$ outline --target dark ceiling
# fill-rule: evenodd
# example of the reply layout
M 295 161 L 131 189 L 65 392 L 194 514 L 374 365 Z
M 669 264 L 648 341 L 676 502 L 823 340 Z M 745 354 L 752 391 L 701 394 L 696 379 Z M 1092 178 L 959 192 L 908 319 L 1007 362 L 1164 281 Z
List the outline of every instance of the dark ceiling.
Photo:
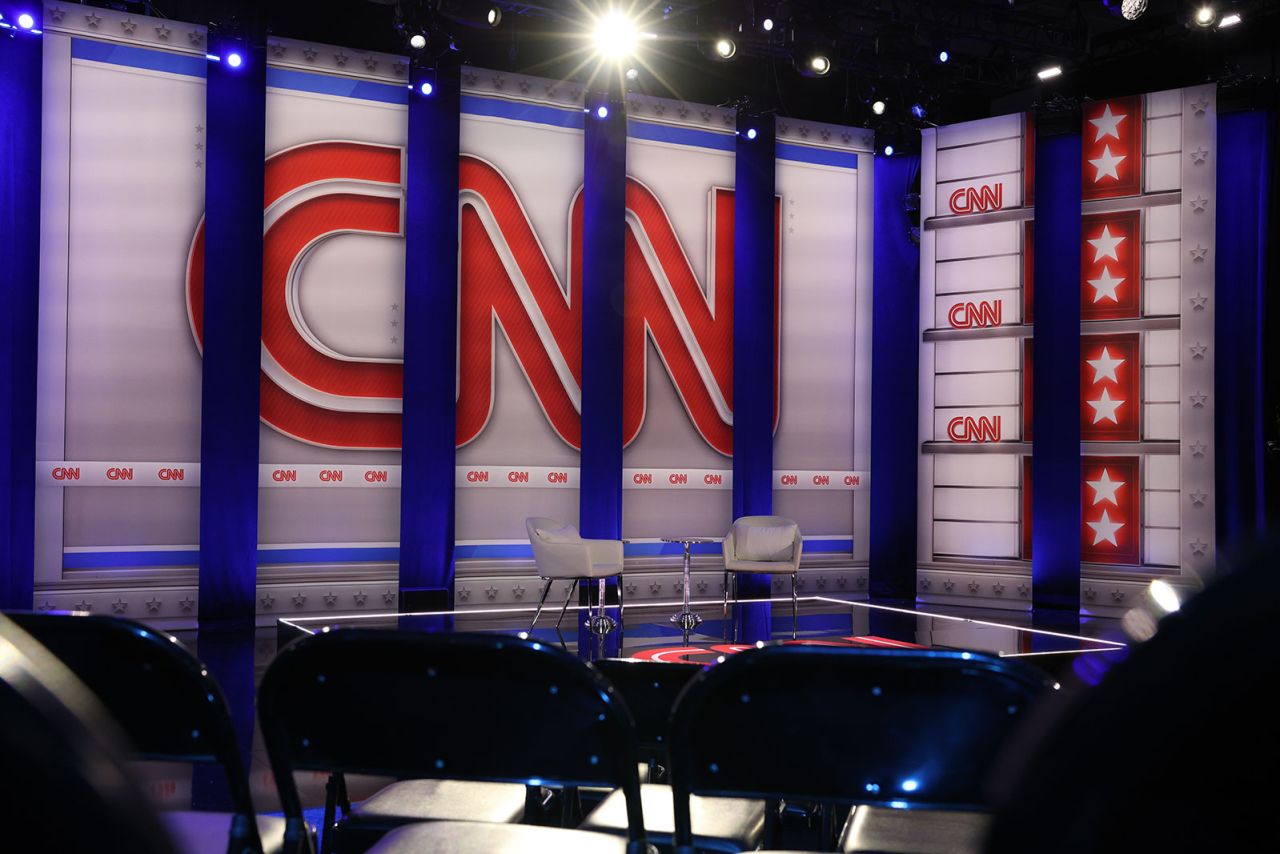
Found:
M 655 38 L 643 41 L 638 77 L 625 85 L 647 93 L 718 105 L 749 98 L 756 107 L 816 120 L 876 127 L 881 138 L 909 143 L 923 122 L 946 123 L 1036 107 L 1052 100 L 1064 102 L 1220 80 L 1225 102 L 1273 103 L 1280 41 L 1280 0 L 1149 0 L 1147 12 L 1134 22 L 1120 17 L 1120 0 L 715 0 L 703 2 L 556 0 L 528 3 L 475 0 L 280 0 L 263 4 L 221 0 L 161 0 L 155 3 L 101 2 L 94 4 L 224 26 L 265 26 L 272 34 L 372 50 L 409 53 L 407 35 L 423 30 L 433 37 L 421 60 L 455 47 L 454 55 L 468 64 L 551 77 L 588 79 L 597 69 L 586 37 L 593 16 L 613 6 L 630 11 Z M 1188 22 L 1195 9 L 1207 2 L 1220 17 L 1232 11 L 1243 19 L 1237 26 L 1200 28 Z M 803 77 L 794 63 L 816 49 L 831 56 L 833 69 L 823 78 Z M 737 54 L 728 62 L 709 58 L 710 44 L 722 32 L 736 40 Z M 1063 76 L 1041 84 L 1034 72 L 1053 63 L 1063 66 Z M 491 4 L 502 12 L 498 26 L 489 28 L 484 18 Z M 884 116 L 873 115 L 869 104 L 879 98 L 889 104 Z M 913 103 L 924 107 L 924 120 L 910 114 Z M 770 33 L 761 28 L 765 16 L 777 22 Z M 944 65 L 936 59 L 944 48 L 951 58 Z

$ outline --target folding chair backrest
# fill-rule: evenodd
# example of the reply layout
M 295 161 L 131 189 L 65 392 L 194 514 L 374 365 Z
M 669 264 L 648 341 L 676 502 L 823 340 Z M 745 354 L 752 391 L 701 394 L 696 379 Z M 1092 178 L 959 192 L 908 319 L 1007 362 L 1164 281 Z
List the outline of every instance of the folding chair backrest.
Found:
M 476 634 L 448 634 L 352 629 L 312 635 L 284 649 L 268 669 L 259 692 L 260 720 L 287 818 L 302 815 L 292 775 L 295 770 L 334 771 L 404 777 L 463 779 L 621 787 L 627 796 L 632 839 L 643 839 L 635 741 L 631 715 L 610 684 L 582 661 L 549 645 L 513 637 Z
M 670 716 L 676 700 L 690 680 L 704 669 L 700 664 L 668 663 L 628 659 L 603 659 L 593 664 L 616 688 L 633 716 L 637 740 L 642 747 L 665 751 L 669 748 Z
M 783 797 L 821 801 L 972 809 L 982 804 L 982 782 L 1011 726 L 1049 682 L 1032 669 L 984 654 L 928 650 L 843 649 L 787 646 L 747 650 L 695 677 L 678 701 L 673 716 L 673 778 L 679 816 L 681 793 Z M 773 744 L 753 749 L 767 733 Z

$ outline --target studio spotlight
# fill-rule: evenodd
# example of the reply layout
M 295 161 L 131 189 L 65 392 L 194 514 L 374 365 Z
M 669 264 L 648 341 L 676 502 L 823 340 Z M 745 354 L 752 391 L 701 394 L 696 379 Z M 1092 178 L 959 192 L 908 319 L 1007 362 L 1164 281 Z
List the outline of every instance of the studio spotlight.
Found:
M 597 54 L 607 59 L 618 61 L 625 59 L 634 52 L 638 37 L 635 23 L 624 14 L 615 10 L 610 10 L 596 21 L 592 37 Z
M 605 105 L 600 105 L 595 111 L 598 118 L 603 120 L 607 118 L 609 114 L 609 108 Z
M 895 150 L 893 144 L 886 144 L 883 148 L 883 152 L 885 156 L 892 156 Z
M 234 68 L 239 68 L 243 63 L 243 59 L 241 55 L 235 51 L 226 56 L 226 62 L 229 67 Z
M 831 69 L 831 60 L 825 54 L 813 54 L 806 60 L 805 65 L 809 73 L 815 76 L 825 76 Z
M 1136 20 L 1146 12 L 1148 4 L 1148 0 L 1122 0 L 1121 7 L 1121 14 L 1124 19 L 1132 21 Z
M 733 40 L 726 37 L 720 37 L 714 43 L 713 48 L 716 56 L 721 59 L 731 59 L 736 53 L 736 44 Z
M 424 81 L 420 84 L 419 89 L 420 93 L 424 96 L 429 96 L 433 94 L 434 88 L 433 84 L 429 81 Z
M 1193 20 L 1199 27 L 1206 28 L 1211 26 L 1217 21 L 1217 11 L 1212 5 L 1206 4 L 1199 7 L 1195 10 Z
M 912 104 L 911 113 L 913 117 L 919 120 L 923 120 L 926 116 L 926 109 L 921 103 Z
M 938 62 L 944 64 L 948 62 L 950 58 L 949 50 L 943 49 L 938 52 L 937 57 Z
M 767 17 L 761 21 L 761 29 L 765 32 L 773 32 L 775 25 L 774 19 Z
M 636 67 L 631 67 L 626 70 L 625 75 L 626 79 L 630 81 L 636 81 L 639 76 L 639 71 Z
M 24 12 L 19 14 L 16 20 L 19 27 L 25 30 L 30 30 L 36 25 L 32 15 Z
M 1217 28 L 1221 29 L 1231 27 L 1241 23 L 1242 19 L 1240 15 L 1236 13 L 1231 13 L 1222 17 Z
M 416 33 L 410 37 L 409 41 L 410 47 L 416 50 L 420 50 L 426 47 L 427 43 L 427 39 L 425 35 L 420 33 Z
M 1041 69 L 1037 73 L 1038 78 L 1041 80 L 1047 80 L 1059 76 L 1063 73 L 1061 66 L 1056 65 Z
M 490 6 L 487 11 L 486 16 L 486 21 L 489 27 L 496 27 L 501 23 L 502 15 L 501 9 L 496 6 Z
M 753 140 L 757 138 L 758 133 L 755 128 L 749 128 L 746 132 L 746 136 L 749 140 Z
M 886 102 L 878 99 L 872 103 L 871 108 L 873 113 L 878 116 L 882 115 L 886 112 L 887 106 Z

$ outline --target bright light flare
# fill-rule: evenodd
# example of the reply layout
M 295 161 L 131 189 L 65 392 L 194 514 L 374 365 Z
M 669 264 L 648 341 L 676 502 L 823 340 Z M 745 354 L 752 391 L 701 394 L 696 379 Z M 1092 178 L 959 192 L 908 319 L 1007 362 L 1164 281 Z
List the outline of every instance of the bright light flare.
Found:
M 1038 78 L 1042 80 L 1047 80 L 1062 75 L 1062 70 L 1061 66 L 1052 66 L 1039 70 L 1037 73 Z
M 604 58 L 619 61 L 631 56 L 635 51 L 640 36 L 635 22 L 625 14 L 616 10 L 611 10 L 597 20 L 592 33 L 592 38 L 596 53 Z

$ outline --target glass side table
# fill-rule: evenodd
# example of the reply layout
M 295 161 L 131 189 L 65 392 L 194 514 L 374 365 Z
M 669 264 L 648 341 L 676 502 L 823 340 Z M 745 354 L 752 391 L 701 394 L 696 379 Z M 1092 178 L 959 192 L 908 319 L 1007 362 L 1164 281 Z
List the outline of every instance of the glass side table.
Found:
M 691 545 L 698 543 L 711 543 L 720 542 L 720 538 L 694 537 L 663 537 L 662 542 L 683 544 L 683 564 L 682 607 L 681 611 L 671 616 L 670 621 L 680 627 L 683 632 L 683 641 L 687 646 L 690 631 L 696 628 L 702 621 L 701 616 L 691 611 L 690 603 L 690 593 Z

